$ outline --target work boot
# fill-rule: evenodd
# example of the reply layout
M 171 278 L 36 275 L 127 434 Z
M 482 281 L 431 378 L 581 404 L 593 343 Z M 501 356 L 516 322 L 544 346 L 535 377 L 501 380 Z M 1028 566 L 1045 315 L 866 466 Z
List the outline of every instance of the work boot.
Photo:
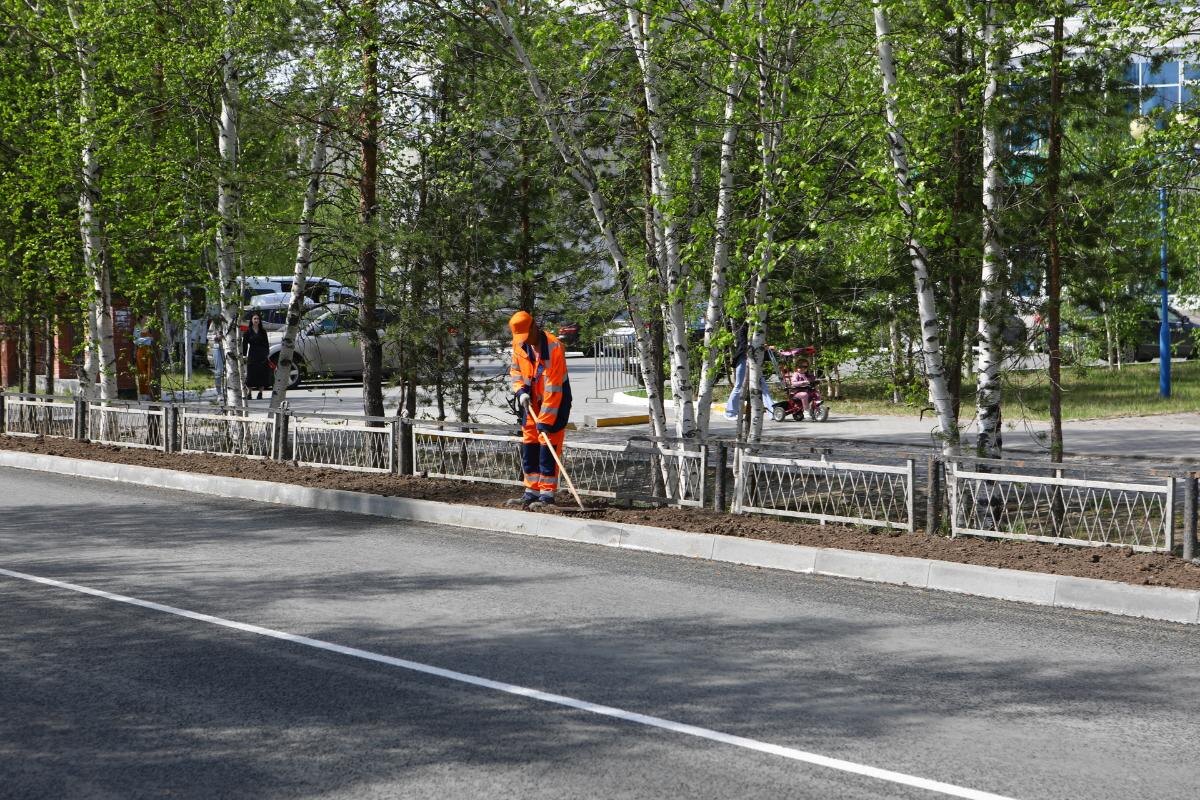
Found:
M 543 506 L 551 506 L 555 505 L 555 495 L 550 493 L 541 493 L 538 498 L 538 502 Z
M 531 505 L 538 502 L 539 498 L 537 494 L 532 492 L 525 492 L 523 496 L 519 498 L 513 498 L 506 501 L 505 505 L 511 507 L 520 507 L 526 510 L 530 510 Z

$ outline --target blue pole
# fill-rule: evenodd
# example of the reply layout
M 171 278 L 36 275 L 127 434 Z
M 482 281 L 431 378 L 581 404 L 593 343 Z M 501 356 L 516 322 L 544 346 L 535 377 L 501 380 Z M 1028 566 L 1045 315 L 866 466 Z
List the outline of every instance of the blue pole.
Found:
M 1168 231 L 1167 227 L 1168 217 L 1168 201 L 1166 186 L 1159 188 L 1159 203 L 1161 234 L 1160 255 L 1161 304 L 1160 313 L 1159 351 L 1160 359 L 1159 392 L 1161 398 L 1169 398 L 1171 394 L 1171 368 L 1170 333 L 1168 309 Z

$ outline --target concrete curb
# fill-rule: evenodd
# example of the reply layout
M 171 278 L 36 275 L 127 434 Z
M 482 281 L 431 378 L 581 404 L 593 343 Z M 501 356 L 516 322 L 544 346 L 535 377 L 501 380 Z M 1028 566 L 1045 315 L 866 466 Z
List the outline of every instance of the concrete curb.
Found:
M 0 466 L 177 490 L 223 497 L 525 535 L 804 573 L 901 585 L 1062 608 L 1077 609 L 1190 624 L 1200 624 L 1200 591 L 1138 586 L 1103 580 L 1046 574 L 874 553 L 787 545 L 773 542 L 711 534 L 692 533 L 610 521 L 589 521 L 558 515 L 374 495 L 164 469 L 0 450 Z

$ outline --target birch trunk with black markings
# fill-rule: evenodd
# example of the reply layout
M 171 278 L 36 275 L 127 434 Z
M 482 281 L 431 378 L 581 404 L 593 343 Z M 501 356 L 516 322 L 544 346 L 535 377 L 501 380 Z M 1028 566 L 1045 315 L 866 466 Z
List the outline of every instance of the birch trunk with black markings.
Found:
M 899 124 L 895 64 L 890 39 L 890 25 L 881 3 L 876 0 L 874 10 L 877 46 L 883 89 L 889 146 L 895 174 L 897 200 L 908 227 L 905 244 L 911 262 L 921 330 L 921 350 L 928 383 L 930 400 L 938 417 L 943 450 L 949 453 L 958 445 L 958 431 L 954 416 L 953 402 L 947 387 L 936 302 L 928 266 L 928 254 L 915 233 L 916 216 L 912 203 L 912 189 L 908 165 L 907 144 Z
M 629 310 L 636 340 L 640 371 L 647 390 L 653 436 L 660 437 L 668 435 L 663 398 L 656 390 L 654 380 L 654 366 L 651 354 L 652 349 L 644 314 L 634 300 L 632 281 L 627 255 L 619 241 L 606 201 L 602 195 L 594 166 L 579 144 L 570 128 L 562 124 L 551 105 L 543 84 L 511 22 L 500 0 L 486 0 L 501 30 L 524 73 L 536 102 L 539 115 L 547 130 L 550 139 L 572 178 L 587 194 L 596 224 L 613 264 L 615 274 L 624 295 L 630 299 Z
M 320 124 L 314 139 L 307 183 L 300 220 L 296 260 L 294 265 L 292 290 L 290 295 L 285 330 L 278 355 L 270 407 L 275 410 L 285 400 L 294 359 L 294 352 L 301 321 L 305 313 L 305 291 L 312 261 L 313 224 L 320 196 L 321 183 L 326 164 L 329 130 L 325 124 Z
M 88 306 L 88 354 L 92 357 L 85 360 L 89 396 L 94 397 L 95 386 L 99 388 L 99 399 L 106 401 L 117 399 L 116 353 L 114 339 L 112 310 L 111 265 L 105 240 L 104 223 L 100 208 L 100 165 L 98 157 L 97 114 L 94 86 L 96 75 L 93 45 L 88 37 L 82 8 L 77 0 L 67 3 L 68 15 L 75 38 L 76 59 L 80 75 L 79 90 L 80 129 L 83 141 L 81 152 L 80 192 L 78 202 L 83 261 L 91 283 L 91 293 Z
M 232 407 L 244 407 L 239 320 L 242 300 L 236 264 L 236 257 L 239 150 L 238 130 L 240 95 L 240 78 L 234 46 L 237 32 L 237 5 L 235 0 L 225 0 L 225 46 L 221 60 L 222 81 L 220 118 L 218 125 L 218 146 L 221 162 L 218 180 L 218 226 L 215 237 L 219 288 L 219 302 L 224 340 L 225 372 L 225 403 Z
M 998 74 L 1001 67 L 1000 48 L 996 40 L 993 4 L 988 4 L 983 34 L 987 74 L 982 106 L 983 183 L 982 194 L 983 216 L 983 251 L 976 350 L 977 456 L 998 459 L 1002 453 L 1001 407 L 1002 396 L 1000 378 L 1003 348 L 1004 295 L 1006 278 L 1005 255 L 999 239 L 999 209 L 1002 180 L 1000 157 L 1000 128 L 996 119 L 995 100 L 998 88 Z

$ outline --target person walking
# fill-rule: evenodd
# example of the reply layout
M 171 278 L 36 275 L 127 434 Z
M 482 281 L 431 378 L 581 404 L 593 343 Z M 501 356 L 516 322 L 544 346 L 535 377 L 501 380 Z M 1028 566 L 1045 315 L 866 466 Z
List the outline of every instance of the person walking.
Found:
M 558 338 L 541 329 L 529 312 L 519 311 L 510 318 L 509 325 L 513 337 L 510 373 L 511 387 L 519 405 L 522 430 L 522 467 L 525 490 L 522 497 L 509 503 L 529 509 L 554 504 L 558 483 L 558 469 L 554 453 L 561 455 L 572 403 L 572 395 L 567 370 L 564 346 Z M 549 440 L 553 453 L 541 440 L 543 433 Z
M 734 420 L 738 419 L 742 403 L 743 393 L 748 383 L 747 377 L 748 367 L 747 359 L 749 322 L 742 322 L 735 332 L 735 341 L 733 353 L 734 375 L 730 395 L 725 408 L 725 415 L 727 419 Z M 764 371 L 760 376 L 760 385 L 764 407 L 769 413 L 773 405 Z
M 271 377 L 269 365 L 269 354 L 270 346 L 266 331 L 262 326 L 261 316 L 257 311 L 251 314 L 249 326 L 242 338 L 242 352 L 246 362 L 246 383 L 245 396 L 249 400 L 252 390 L 258 389 L 257 399 L 263 399 L 263 390 L 271 387 Z
M 136 370 L 136 392 L 139 401 L 148 401 L 156 399 L 156 357 L 155 344 L 156 322 L 152 316 L 148 315 L 140 319 L 133 331 L 133 339 Z
M 208 354 L 214 377 L 214 385 L 216 397 L 223 403 L 224 394 L 225 374 L 224 375 L 225 348 L 223 326 L 223 319 L 219 316 L 210 316 L 208 323 Z

